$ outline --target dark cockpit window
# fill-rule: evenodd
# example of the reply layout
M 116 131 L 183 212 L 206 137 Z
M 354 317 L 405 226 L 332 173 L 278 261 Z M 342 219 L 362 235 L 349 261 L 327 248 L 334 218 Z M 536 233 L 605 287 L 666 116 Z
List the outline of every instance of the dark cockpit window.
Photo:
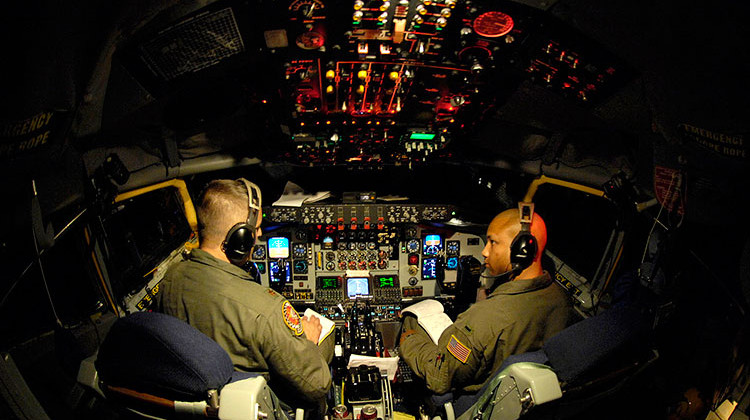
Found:
M 111 275 L 116 296 L 120 297 L 144 285 L 150 272 L 173 251 L 190 238 L 191 230 L 184 214 L 183 205 L 175 188 L 164 188 L 135 197 L 117 205 L 104 220 L 104 228 L 108 239 L 110 264 L 114 269 Z
M 592 281 L 617 221 L 617 212 L 615 206 L 606 199 L 581 192 L 552 185 L 542 185 L 534 197 L 535 209 L 545 220 L 548 231 L 548 238 L 547 249 L 571 267 L 579 274 Z

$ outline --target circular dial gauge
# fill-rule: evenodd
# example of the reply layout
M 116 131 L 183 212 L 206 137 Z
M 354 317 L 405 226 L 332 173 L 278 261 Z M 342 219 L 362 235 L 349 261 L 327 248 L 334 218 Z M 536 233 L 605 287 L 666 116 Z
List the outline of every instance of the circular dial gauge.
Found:
M 293 250 L 293 254 L 294 258 L 304 258 L 307 254 L 307 248 L 305 244 L 295 244 Z
M 266 255 L 266 251 L 265 246 L 261 245 L 257 245 L 253 247 L 252 255 L 252 259 L 259 260 L 265 259 Z
M 296 12 L 304 14 L 306 16 L 314 14 L 316 10 L 317 11 L 326 8 L 322 1 L 316 0 L 295 0 L 290 4 L 288 8 L 290 12 Z
M 406 248 L 409 253 L 414 253 L 418 251 L 419 249 L 419 241 L 415 239 L 414 239 L 407 241 Z
M 308 271 L 308 266 L 306 261 L 302 260 L 298 260 L 294 262 L 294 273 L 297 274 L 306 274 Z
M 512 18 L 507 14 L 497 11 L 492 11 L 484 13 L 475 19 L 473 25 L 475 32 L 479 35 L 490 38 L 504 36 L 512 30 L 514 23 Z

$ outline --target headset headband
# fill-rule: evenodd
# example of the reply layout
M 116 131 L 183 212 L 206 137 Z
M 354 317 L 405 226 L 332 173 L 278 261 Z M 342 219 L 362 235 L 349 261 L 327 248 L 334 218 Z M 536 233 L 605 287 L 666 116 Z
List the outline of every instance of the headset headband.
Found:
M 534 211 L 534 203 L 530 202 L 519 202 L 518 205 L 520 222 L 521 226 L 521 230 L 526 232 L 530 232 L 533 219 Z
M 254 211 L 254 218 L 257 223 L 257 217 L 261 210 L 262 202 L 262 197 L 260 188 L 255 184 L 249 181 L 244 178 L 239 178 L 238 181 L 242 182 L 246 187 L 248 194 L 248 208 L 249 206 L 247 222 L 250 225 L 251 217 Z

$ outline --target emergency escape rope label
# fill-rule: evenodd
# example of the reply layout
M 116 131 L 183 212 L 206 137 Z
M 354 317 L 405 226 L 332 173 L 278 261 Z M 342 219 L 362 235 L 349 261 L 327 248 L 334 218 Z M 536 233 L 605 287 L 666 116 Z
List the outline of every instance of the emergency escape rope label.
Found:
M 2 123 L 0 123 L 0 158 L 8 157 L 27 152 L 33 151 L 49 143 L 53 135 L 54 128 L 58 123 L 59 117 L 53 112 L 42 112 L 24 120 Z
M 683 123 L 678 126 L 685 137 L 705 148 L 726 157 L 741 159 L 747 159 L 748 155 L 744 134 L 727 134 L 709 130 L 688 124 Z

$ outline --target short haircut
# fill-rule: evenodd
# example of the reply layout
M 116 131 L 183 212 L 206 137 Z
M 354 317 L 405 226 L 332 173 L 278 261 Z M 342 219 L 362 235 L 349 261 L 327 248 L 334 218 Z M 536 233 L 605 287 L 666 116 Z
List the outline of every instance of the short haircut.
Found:
M 220 179 L 209 182 L 200 195 L 200 203 L 197 210 L 199 225 L 199 237 L 202 247 L 219 247 L 224 240 L 228 231 L 236 224 L 247 221 L 249 211 L 248 202 L 248 192 L 246 186 L 240 181 L 234 180 Z

